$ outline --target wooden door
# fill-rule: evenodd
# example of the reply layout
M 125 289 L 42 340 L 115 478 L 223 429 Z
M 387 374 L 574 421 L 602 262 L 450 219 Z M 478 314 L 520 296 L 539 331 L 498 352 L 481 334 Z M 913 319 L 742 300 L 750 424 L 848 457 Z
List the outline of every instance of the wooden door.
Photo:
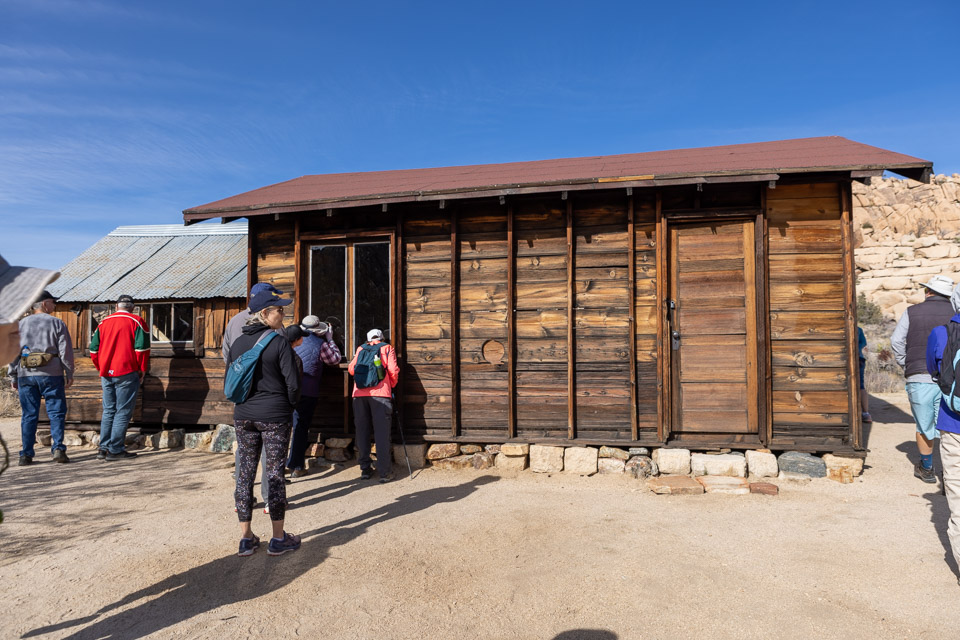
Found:
M 670 350 L 671 386 L 671 412 L 670 429 L 673 433 L 716 435 L 718 440 L 743 438 L 743 434 L 758 434 L 758 337 L 757 333 L 754 222 L 750 219 L 670 224 L 670 274 L 667 345 Z

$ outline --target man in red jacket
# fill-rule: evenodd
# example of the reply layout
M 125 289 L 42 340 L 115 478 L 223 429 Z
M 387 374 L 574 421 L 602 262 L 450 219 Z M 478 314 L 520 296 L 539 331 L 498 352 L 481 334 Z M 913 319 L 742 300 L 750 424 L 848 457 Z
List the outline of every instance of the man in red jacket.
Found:
M 135 405 L 138 390 L 149 368 L 150 348 L 150 335 L 146 324 L 140 316 L 133 313 L 134 306 L 132 296 L 122 294 L 118 299 L 116 312 L 100 322 L 92 336 L 90 347 L 91 358 L 100 375 L 103 394 L 103 405 L 98 459 L 110 461 L 136 457 L 135 453 L 125 451 L 125 436 Z

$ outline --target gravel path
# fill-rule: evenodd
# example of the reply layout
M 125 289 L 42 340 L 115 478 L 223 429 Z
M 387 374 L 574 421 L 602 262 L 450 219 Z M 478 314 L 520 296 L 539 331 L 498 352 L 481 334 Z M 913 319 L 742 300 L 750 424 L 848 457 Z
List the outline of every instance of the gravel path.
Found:
M 91 451 L 74 450 L 70 466 L 54 465 L 43 451 L 32 468 L 11 468 L 0 479 L 0 502 L 7 519 L 0 527 L 0 624 L 3 638 L 271 637 L 276 638 L 583 638 L 593 640 L 645 638 L 957 638 L 960 588 L 945 555 L 946 502 L 937 489 L 912 477 L 913 434 L 904 395 L 875 397 L 866 473 L 851 486 L 820 479 L 806 484 L 782 483 L 780 496 L 655 496 L 627 477 L 579 477 L 426 470 L 384 486 L 361 482 L 355 465 L 310 475 L 289 486 L 288 530 L 304 534 L 301 551 L 279 557 L 235 557 L 238 530 L 232 508 L 232 483 L 225 457 L 188 452 L 148 452 L 129 462 L 99 463 Z M 0 428 L 8 442 L 19 443 L 17 422 L 3 419 Z M 254 530 L 268 537 L 267 516 L 255 513 Z

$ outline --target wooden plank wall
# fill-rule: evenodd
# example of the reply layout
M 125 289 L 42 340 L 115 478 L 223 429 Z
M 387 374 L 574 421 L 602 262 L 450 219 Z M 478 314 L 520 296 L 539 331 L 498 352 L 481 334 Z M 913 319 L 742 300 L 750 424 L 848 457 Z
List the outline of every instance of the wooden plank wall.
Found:
M 831 448 L 850 443 L 849 398 L 851 391 L 848 367 L 848 333 L 845 313 L 846 303 L 844 280 L 845 267 L 842 238 L 840 185 L 836 183 L 779 185 L 765 193 L 769 230 L 770 314 L 773 424 L 771 446 L 788 447 L 795 444 Z
M 657 427 L 655 261 L 655 201 L 652 195 L 636 199 L 636 257 L 631 256 L 628 232 L 629 197 L 623 189 L 588 195 L 571 195 L 572 255 L 567 248 L 567 202 L 558 197 L 525 198 L 498 205 L 490 201 L 449 205 L 449 210 L 404 211 L 403 221 L 406 358 L 404 373 L 405 424 L 431 441 L 452 438 L 498 441 L 515 437 L 522 440 L 566 440 L 569 436 L 568 288 L 572 283 L 575 356 L 573 419 L 576 439 L 587 441 L 632 440 L 630 333 L 631 298 L 629 269 L 636 264 L 637 398 L 641 439 L 654 440 Z M 458 371 L 451 369 L 453 313 L 457 313 Z M 450 299 L 453 273 L 458 281 L 455 299 Z M 459 389 L 459 409 L 453 408 L 453 389 Z M 513 224 L 513 246 L 508 243 L 509 215 Z M 456 248 L 451 243 L 454 215 L 456 219 Z M 513 412 L 510 406 L 510 386 L 516 389 Z M 574 272 L 570 274 L 568 254 L 574 256 Z M 449 268 L 454 257 L 458 269 Z M 515 335 L 510 335 L 512 318 Z

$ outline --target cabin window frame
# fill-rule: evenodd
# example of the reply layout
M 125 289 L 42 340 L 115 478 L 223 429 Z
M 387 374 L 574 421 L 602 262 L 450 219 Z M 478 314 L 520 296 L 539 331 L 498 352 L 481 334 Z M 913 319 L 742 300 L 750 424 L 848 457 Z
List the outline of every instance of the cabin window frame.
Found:
M 302 285 L 306 288 L 305 303 L 305 314 L 313 314 L 313 271 L 314 249 L 325 247 L 344 247 L 344 301 L 343 344 L 338 344 L 345 361 L 350 361 L 355 351 L 364 341 L 362 336 L 358 337 L 356 324 L 357 310 L 356 281 L 356 247 L 361 246 L 379 244 L 386 245 L 387 268 L 388 268 L 386 293 L 389 301 L 385 314 L 387 324 L 377 327 L 383 331 L 387 341 L 392 342 L 395 329 L 395 307 L 397 303 L 393 284 L 396 265 L 394 252 L 395 246 L 394 234 L 389 232 L 356 233 L 332 235 L 304 235 L 300 240 L 306 255 L 305 264 L 306 278 Z
M 155 346 L 174 348 L 191 348 L 195 345 L 197 327 L 196 318 L 196 304 L 194 300 L 163 300 L 159 301 L 146 302 L 135 308 L 134 312 L 141 316 L 146 322 L 150 333 L 151 349 Z M 190 340 L 160 340 L 154 337 L 155 324 L 154 319 L 155 307 L 164 306 L 170 306 L 171 325 L 176 317 L 175 307 L 178 305 L 186 305 L 190 307 L 188 316 L 190 320 Z

